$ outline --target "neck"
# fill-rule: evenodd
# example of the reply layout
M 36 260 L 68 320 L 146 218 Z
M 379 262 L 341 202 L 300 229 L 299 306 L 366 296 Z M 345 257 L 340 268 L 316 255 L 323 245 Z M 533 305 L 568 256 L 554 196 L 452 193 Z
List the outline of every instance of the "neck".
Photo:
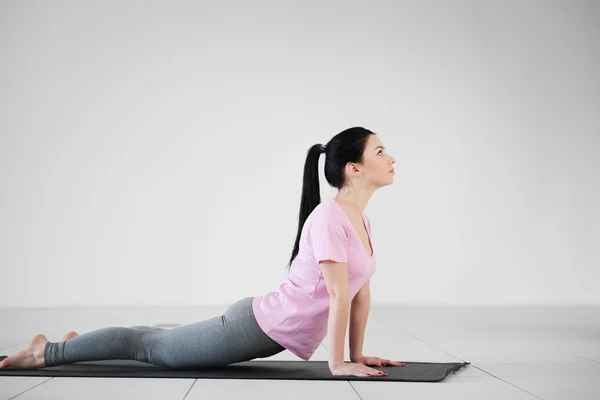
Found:
M 360 216 L 363 212 L 371 197 L 373 192 L 355 192 L 347 194 L 340 191 L 335 197 L 334 200 L 339 203 L 344 205 L 351 210 Z

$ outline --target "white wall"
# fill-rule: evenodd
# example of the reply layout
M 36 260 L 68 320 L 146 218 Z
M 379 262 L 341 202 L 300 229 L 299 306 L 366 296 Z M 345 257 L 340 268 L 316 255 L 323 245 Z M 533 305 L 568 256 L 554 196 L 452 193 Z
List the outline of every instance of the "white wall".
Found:
M 484 304 L 531 303 L 600 303 L 600 181 L 600 1 L 441 1 L 337 2 L 229 1 L 100 2 L 4 0 L 0 2 L 0 307 L 224 305 L 248 296 L 275 290 L 284 278 L 296 233 L 304 162 L 307 149 L 354 125 L 375 131 L 397 160 L 395 183 L 375 193 L 366 210 L 372 222 L 377 271 L 372 280 L 372 303 Z M 324 182 L 321 157 L 322 197 L 337 193 Z

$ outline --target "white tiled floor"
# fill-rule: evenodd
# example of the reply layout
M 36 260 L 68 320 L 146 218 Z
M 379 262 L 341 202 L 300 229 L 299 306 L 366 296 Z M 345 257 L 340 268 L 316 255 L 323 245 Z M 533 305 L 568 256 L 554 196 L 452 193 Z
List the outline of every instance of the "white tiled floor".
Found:
M 280 399 L 284 392 L 286 399 L 379 399 L 386 398 L 433 399 L 437 398 L 452 399 L 600 399 L 600 306 L 583 306 L 431 307 L 417 306 L 379 307 L 373 306 L 369 317 L 364 346 L 365 354 L 405 361 L 453 362 L 468 361 L 472 363 L 440 383 L 400 382 L 319 381 L 172 379 L 6 377 L 0 375 L 0 400 L 65 399 L 202 399 L 216 397 L 227 399 Z M 69 329 L 82 333 L 107 326 L 125 326 L 165 324 L 185 324 L 219 315 L 227 308 L 207 308 L 47 309 L 0 309 L 0 354 L 11 354 L 22 349 L 35 334 L 43 333 L 52 341 L 58 341 Z M 327 360 L 327 337 L 311 360 Z M 300 360 L 286 350 L 270 359 Z

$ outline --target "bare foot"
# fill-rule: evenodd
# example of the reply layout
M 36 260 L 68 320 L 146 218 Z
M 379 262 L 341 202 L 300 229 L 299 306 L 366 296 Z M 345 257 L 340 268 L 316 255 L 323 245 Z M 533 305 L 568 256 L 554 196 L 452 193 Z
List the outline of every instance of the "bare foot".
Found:
M 79 336 L 79 334 L 73 331 L 69 331 L 62 339 L 62 341 L 65 341 L 72 338 Z
M 25 349 L 17 353 L 6 358 L 0 362 L 0 368 L 13 369 L 36 369 L 44 367 L 44 353 L 45 347 L 49 340 L 42 334 L 38 334 L 33 338 Z

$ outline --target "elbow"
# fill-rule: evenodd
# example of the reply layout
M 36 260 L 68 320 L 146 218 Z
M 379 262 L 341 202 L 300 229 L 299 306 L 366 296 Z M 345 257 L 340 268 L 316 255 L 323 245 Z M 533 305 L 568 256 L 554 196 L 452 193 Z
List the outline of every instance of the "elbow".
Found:
M 342 290 L 341 291 L 329 292 L 330 302 L 334 302 L 339 303 L 341 302 L 350 304 L 349 292 Z

